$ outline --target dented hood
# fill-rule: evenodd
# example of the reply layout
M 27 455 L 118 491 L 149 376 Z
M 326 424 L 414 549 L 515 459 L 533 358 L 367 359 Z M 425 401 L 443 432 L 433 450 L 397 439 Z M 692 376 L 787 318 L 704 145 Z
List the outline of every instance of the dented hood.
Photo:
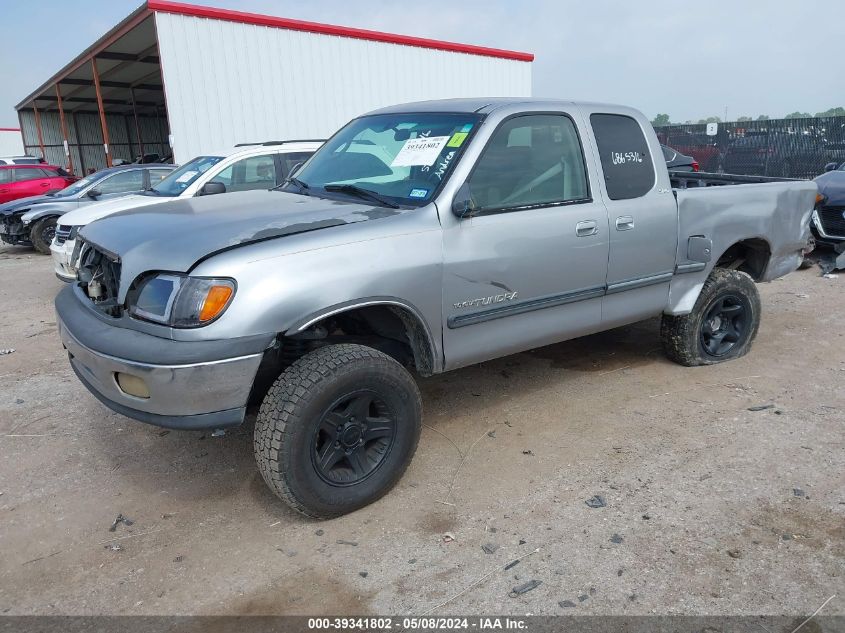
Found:
M 121 212 L 91 223 L 79 231 L 83 240 L 120 259 L 122 265 L 121 284 L 122 290 L 139 274 L 148 270 L 189 271 L 195 263 L 217 252 L 252 243 L 319 229 L 399 215 L 406 210 L 388 208 L 281 192 L 261 190 L 231 193 L 178 200 Z

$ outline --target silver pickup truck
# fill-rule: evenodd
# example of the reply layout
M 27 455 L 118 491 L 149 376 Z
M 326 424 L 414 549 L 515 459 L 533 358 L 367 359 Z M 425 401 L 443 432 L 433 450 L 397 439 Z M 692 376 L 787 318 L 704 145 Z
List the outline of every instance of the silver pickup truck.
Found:
M 253 447 L 260 470 L 269 487 L 295 510 L 314 517 L 336 516 L 366 505 L 386 493 L 402 475 L 415 450 L 421 430 L 422 401 L 411 371 L 426 376 L 662 315 L 662 340 L 668 357 L 685 366 L 719 363 L 748 353 L 759 326 L 761 305 L 755 285 L 792 272 L 800 263 L 817 194 L 815 183 L 799 181 L 673 190 L 657 138 L 646 117 L 631 108 L 600 104 L 528 99 L 472 99 L 415 103 L 383 109 L 355 119 L 340 130 L 279 189 L 185 199 L 119 214 L 85 226 L 77 280 L 56 298 L 60 335 L 77 376 L 92 393 L 114 411 L 151 424 L 181 429 L 222 428 L 242 424 L 248 404 L 259 404 Z

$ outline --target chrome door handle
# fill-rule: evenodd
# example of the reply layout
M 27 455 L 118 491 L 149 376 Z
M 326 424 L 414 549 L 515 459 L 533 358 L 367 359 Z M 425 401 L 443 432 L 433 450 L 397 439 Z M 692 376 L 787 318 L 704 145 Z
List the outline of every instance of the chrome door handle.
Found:
M 593 220 L 588 220 L 576 223 L 576 236 L 581 237 L 589 236 L 597 234 L 597 222 Z
M 621 231 L 630 230 L 634 228 L 634 218 L 631 216 L 621 216 L 616 219 L 616 230 Z

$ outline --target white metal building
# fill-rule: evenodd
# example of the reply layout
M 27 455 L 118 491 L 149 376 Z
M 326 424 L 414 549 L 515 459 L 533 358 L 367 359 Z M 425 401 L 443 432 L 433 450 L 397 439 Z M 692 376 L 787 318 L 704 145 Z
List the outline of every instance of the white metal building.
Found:
M 20 128 L 0 128 L 0 156 L 19 156 L 25 154 L 24 150 L 21 132 Z
M 390 104 L 427 99 L 480 96 L 531 96 L 531 54 L 530 54 L 158 0 L 149 0 L 17 105 L 27 153 L 44 155 L 50 162 L 66 165 L 78 173 L 109 165 L 116 159 L 132 160 L 145 153 L 184 162 L 198 154 L 244 142 L 301 138 L 325 138 L 357 114 Z

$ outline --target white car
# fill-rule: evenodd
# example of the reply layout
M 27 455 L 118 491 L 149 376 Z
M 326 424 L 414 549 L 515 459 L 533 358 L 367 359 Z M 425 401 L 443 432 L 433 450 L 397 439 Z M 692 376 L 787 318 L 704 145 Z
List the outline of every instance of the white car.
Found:
M 77 235 L 80 229 L 91 222 L 124 210 L 166 202 L 172 199 L 256 189 L 270 189 L 283 183 L 295 166 L 309 158 L 323 141 L 275 141 L 241 146 L 218 154 L 198 156 L 175 171 L 143 193 L 87 205 L 62 216 L 50 248 L 54 262 L 56 276 L 64 282 L 76 281 Z

